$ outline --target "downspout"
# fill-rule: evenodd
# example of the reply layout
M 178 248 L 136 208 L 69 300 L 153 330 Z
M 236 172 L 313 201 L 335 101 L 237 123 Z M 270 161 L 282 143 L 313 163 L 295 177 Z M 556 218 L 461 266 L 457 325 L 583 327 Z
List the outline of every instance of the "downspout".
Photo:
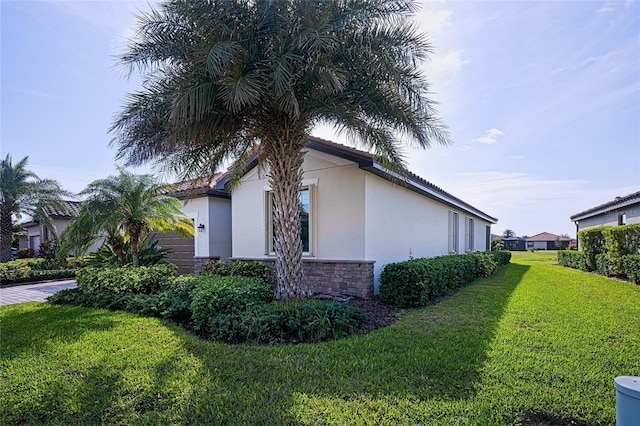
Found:
M 574 222 L 576 226 L 576 244 L 577 250 L 580 250 L 580 245 L 578 236 L 579 228 L 579 221 L 577 220 Z

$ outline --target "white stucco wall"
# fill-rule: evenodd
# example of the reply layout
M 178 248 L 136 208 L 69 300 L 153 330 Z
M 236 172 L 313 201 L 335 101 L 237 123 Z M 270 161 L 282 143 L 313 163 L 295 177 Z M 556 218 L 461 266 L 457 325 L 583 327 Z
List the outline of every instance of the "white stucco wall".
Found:
M 579 230 L 582 230 L 598 226 L 618 226 L 618 218 L 620 214 L 626 214 L 626 224 L 636 224 L 640 223 L 640 203 L 636 203 L 631 205 L 616 209 L 610 212 L 605 213 L 584 219 L 579 220 Z
M 195 257 L 214 257 L 227 258 L 231 256 L 231 200 L 223 198 L 207 196 L 198 197 L 186 200 L 182 200 L 182 209 L 184 214 L 194 220 L 194 225 L 196 228 L 196 234 L 194 239 L 195 251 Z M 197 227 L 201 224 L 205 226 L 204 231 L 199 231 Z
M 388 263 L 408 260 L 411 255 L 415 258 L 431 257 L 449 254 L 449 210 L 458 213 L 458 253 L 464 253 L 466 245 L 465 219 L 470 216 L 474 221 L 473 230 L 474 242 L 473 251 L 486 251 L 486 227 L 490 223 L 464 213 L 415 192 L 394 184 L 371 173 L 363 172 L 366 176 L 366 246 L 365 259 L 375 260 L 374 276 L 376 289 L 381 270 Z
M 304 184 L 314 186 L 311 217 L 311 256 L 317 259 L 340 260 L 361 260 L 365 257 L 364 242 L 364 173 L 355 163 L 315 151 L 310 151 L 306 156 L 303 166 L 304 174 Z M 266 217 L 267 203 L 266 191 L 270 190 L 266 178 L 266 170 L 261 173 L 255 168 L 242 178 L 240 185 L 232 191 L 232 201 L 233 257 L 252 258 L 261 258 L 266 255 L 268 222 Z

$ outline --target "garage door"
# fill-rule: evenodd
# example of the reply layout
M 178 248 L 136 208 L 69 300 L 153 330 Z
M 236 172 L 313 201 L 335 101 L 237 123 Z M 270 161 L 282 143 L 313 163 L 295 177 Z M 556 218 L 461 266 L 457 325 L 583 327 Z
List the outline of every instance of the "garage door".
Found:
M 156 236 L 159 242 L 158 245 L 163 248 L 167 248 L 171 250 L 166 259 L 168 261 L 177 265 L 179 274 L 190 274 L 194 272 L 195 241 L 195 237 L 183 238 L 173 233 L 157 233 Z

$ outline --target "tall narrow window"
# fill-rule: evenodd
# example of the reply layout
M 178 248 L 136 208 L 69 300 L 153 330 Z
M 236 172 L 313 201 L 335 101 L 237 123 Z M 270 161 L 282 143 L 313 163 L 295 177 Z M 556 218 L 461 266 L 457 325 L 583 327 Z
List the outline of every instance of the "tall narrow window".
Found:
M 491 228 L 490 226 L 486 226 L 486 231 L 485 250 L 487 251 L 491 251 Z
M 451 211 L 449 211 L 448 220 L 448 237 L 449 242 L 448 247 L 449 253 L 458 253 L 458 243 L 459 239 L 458 222 L 458 213 Z
M 465 251 L 469 252 L 474 250 L 474 223 L 473 219 L 469 218 L 465 218 Z
M 301 189 L 299 193 L 300 209 L 300 220 L 301 224 L 300 235 L 303 247 L 303 254 L 307 255 L 311 255 L 312 239 L 313 233 L 311 232 L 313 216 L 313 205 L 312 186 L 306 186 Z M 268 221 L 267 228 L 267 254 L 274 254 L 274 236 L 273 215 L 274 201 L 272 191 L 267 191 L 267 209 L 266 216 Z

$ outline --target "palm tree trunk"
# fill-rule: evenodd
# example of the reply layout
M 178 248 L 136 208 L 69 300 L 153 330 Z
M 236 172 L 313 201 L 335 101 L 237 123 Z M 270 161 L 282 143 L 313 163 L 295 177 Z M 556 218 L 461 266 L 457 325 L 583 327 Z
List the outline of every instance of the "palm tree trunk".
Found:
M 138 247 L 139 233 L 135 232 L 133 232 L 130 236 L 130 242 L 132 258 L 132 262 L 134 267 L 138 267 L 139 265 L 139 258 Z
M 7 262 L 11 260 L 11 253 L 12 231 L 11 212 L 3 210 L 0 213 L 0 263 Z
M 268 180 L 273 191 L 274 206 L 273 210 L 274 248 L 276 259 L 276 280 L 275 299 L 282 301 L 289 301 L 308 298 L 311 294 L 310 290 L 305 282 L 302 261 L 302 255 L 303 247 L 301 237 L 300 206 L 299 194 L 302 180 L 302 165 L 304 157 L 304 144 L 294 138 L 294 142 L 279 140 L 276 146 L 271 146 L 264 150 L 266 156 L 265 160 L 269 168 Z

